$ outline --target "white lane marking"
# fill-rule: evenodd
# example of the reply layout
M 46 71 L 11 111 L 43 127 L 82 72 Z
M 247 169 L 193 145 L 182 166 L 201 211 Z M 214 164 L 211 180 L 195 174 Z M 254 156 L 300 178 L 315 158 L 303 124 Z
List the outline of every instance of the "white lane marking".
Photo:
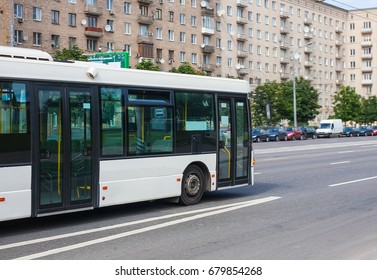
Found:
M 377 145 L 369 145 L 367 146 L 362 146 L 362 148 L 368 148 L 373 147 L 377 147 Z
M 351 150 L 349 151 L 342 151 L 336 152 L 339 154 L 349 153 L 353 153 L 356 151 Z
M 259 175 L 263 173 L 260 172 L 255 172 L 254 175 Z
M 366 178 L 350 181 L 345 182 L 329 185 L 329 187 L 333 187 L 343 185 L 355 183 L 359 182 L 364 181 L 370 180 L 377 179 L 377 176 L 372 177 Z
M 350 163 L 352 161 L 343 161 L 339 162 L 335 162 L 329 164 L 331 165 L 335 165 L 340 164 Z
M 195 210 L 172 214 L 140 220 L 124 223 L 108 226 L 92 229 L 75 232 L 53 236 L 31 240 L 24 241 L 10 244 L 0 245 L 0 250 L 35 244 L 38 243 L 50 241 L 82 235 L 92 233 L 114 229 L 124 227 L 155 221 L 187 215 L 210 211 L 230 207 L 238 206 L 239 205 L 244 204 L 251 201 L 247 201 L 245 202 L 240 202 L 224 205 Z M 281 197 L 268 197 L 264 199 L 271 200 L 276 199 Z M 253 201 L 259 201 L 258 199 Z
M 105 237 L 92 240 L 64 247 L 54 249 L 38 253 L 16 258 L 16 260 L 28 260 L 35 259 L 68 251 L 89 246 L 101 243 L 110 241 L 121 238 L 162 228 L 179 224 L 215 215 L 259 204 L 275 200 L 282 197 L 272 197 L 274 196 L 260 199 L 252 200 L 241 203 L 235 203 L 235 206 L 229 207 L 222 207 L 224 208 L 205 213 L 200 214 L 171 221 L 130 231 L 112 235 Z

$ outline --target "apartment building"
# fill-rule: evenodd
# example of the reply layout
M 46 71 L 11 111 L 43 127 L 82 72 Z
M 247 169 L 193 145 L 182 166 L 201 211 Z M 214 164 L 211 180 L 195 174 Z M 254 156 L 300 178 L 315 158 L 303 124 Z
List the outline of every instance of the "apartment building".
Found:
M 377 24 L 377 9 L 348 11 L 328 4 L 321 0 L 236 0 L 232 1 L 218 0 L 125 0 L 121 1 L 107 0 L 2 0 L 0 7 L 0 44 L 39 49 L 52 53 L 57 50 L 77 45 L 87 53 L 114 51 L 129 51 L 131 68 L 144 58 L 151 59 L 164 71 L 168 71 L 173 67 L 177 67 L 183 62 L 187 62 L 211 76 L 231 77 L 248 80 L 252 91 L 257 85 L 270 81 L 283 81 L 298 76 L 302 76 L 311 81 L 320 93 L 319 102 L 322 109 L 315 122 L 327 117 L 333 113 L 332 106 L 334 93 L 343 85 L 349 85 L 355 88 L 358 93 L 364 96 L 377 95 L 372 82 L 377 80 L 376 48 L 372 46 L 376 39 L 376 32 L 371 31 Z

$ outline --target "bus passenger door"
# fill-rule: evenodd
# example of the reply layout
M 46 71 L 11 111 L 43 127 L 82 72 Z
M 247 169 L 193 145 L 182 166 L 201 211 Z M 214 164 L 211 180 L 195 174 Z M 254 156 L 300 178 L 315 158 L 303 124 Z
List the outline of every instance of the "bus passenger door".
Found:
M 38 102 L 37 110 L 39 122 L 38 136 L 37 163 L 35 167 L 35 175 L 36 192 L 34 196 L 36 204 L 35 214 L 49 212 L 55 212 L 73 208 L 88 207 L 93 206 L 93 179 L 92 134 L 92 96 L 90 88 L 79 87 L 41 86 L 36 87 Z
M 246 99 L 230 98 L 220 97 L 218 100 L 218 106 L 219 124 L 218 129 L 219 133 L 218 148 L 218 186 L 222 187 L 245 184 L 248 185 L 251 171 L 250 165 L 251 155 L 250 135 L 248 119 L 249 112 L 247 106 L 248 103 Z

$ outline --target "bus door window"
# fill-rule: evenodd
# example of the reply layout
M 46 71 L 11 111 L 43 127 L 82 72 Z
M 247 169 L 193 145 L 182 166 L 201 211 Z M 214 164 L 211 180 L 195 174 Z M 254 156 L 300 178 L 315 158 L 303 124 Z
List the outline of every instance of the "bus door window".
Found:
M 62 182 L 64 174 L 63 171 L 63 142 L 64 140 L 62 128 L 62 94 L 60 90 L 49 89 L 39 90 L 39 122 L 40 156 L 39 179 L 40 191 L 39 200 L 40 206 L 62 203 Z

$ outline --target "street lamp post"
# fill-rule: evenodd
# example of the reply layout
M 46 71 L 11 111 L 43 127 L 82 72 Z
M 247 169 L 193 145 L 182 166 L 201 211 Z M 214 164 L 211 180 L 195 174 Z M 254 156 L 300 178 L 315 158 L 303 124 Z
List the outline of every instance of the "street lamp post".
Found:
M 294 129 L 298 128 L 297 127 L 297 110 L 296 91 L 296 77 L 295 66 L 293 63 L 292 77 L 293 75 L 293 105 L 294 123 Z M 303 46 L 299 47 L 293 55 L 293 59 L 298 61 L 300 59 L 300 55 L 298 52 L 302 47 Z M 313 42 L 314 41 L 310 41 L 304 46 L 306 47 L 312 44 Z

